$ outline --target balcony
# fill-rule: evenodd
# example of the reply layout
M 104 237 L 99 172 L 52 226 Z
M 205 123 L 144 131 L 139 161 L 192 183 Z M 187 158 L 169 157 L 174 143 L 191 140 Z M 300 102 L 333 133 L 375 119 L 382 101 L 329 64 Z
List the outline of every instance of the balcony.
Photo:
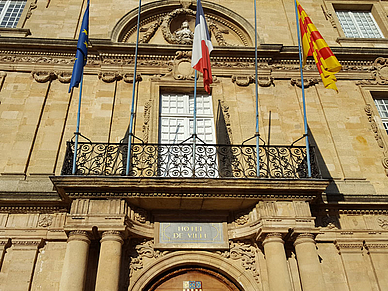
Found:
M 131 154 L 130 177 L 169 178 L 214 178 L 257 179 L 261 178 L 274 179 L 302 179 L 307 178 L 306 146 L 260 146 L 259 156 L 260 160 L 260 176 L 257 175 L 256 158 L 256 147 L 252 145 L 219 145 L 197 144 L 194 158 L 193 156 L 193 144 L 133 144 Z M 76 176 L 125 176 L 127 155 L 127 145 L 122 143 L 102 143 L 80 142 L 77 149 Z M 72 175 L 72 167 L 74 152 L 74 142 L 67 142 L 66 154 L 61 174 L 63 176 Z M 312 174 L 311 179 L 322 179 L 313 147 L 310 147 L 310 151 Z

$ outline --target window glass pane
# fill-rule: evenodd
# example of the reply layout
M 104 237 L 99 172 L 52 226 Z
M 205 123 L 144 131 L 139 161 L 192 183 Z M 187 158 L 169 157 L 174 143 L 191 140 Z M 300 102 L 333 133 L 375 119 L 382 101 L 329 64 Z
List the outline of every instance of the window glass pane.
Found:
M 26 1 L 17 1 L 11 0 L 13 1 L 0 1 L 0 20 L 1 22 L 0 27 L 6 27 L 11 28 L 16 27 L 26 3 Z
M 379 28 L 370 11 L 357 11 L 337 10 L 336 13 L 346 37 L 355 38 L 384 38 Z

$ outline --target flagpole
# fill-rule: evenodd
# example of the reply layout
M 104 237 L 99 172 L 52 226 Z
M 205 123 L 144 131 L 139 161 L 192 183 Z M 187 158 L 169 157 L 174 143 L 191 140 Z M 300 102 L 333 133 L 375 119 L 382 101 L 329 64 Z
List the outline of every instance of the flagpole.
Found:
M 197 89 L 197 70 L 195 70 L 195 74 L 194 79 L 195 79 L 194 88 L 194 95 L 193 114 L 193 177 L 195 177 L 195 163 L 196 145 L 196 140 L 197 132 L 196 134 L 197 112 Z
M 132 101 L 131 108 L 130 123 L 128 137 L 128 148 L 127 153 L 126 172 L 126 176 L 130 176 L 129 175 L 131 156 L 131 147 L 132 141 L 134 116 L 135 92 L 136 85 L 137 67 L 138 46 L 139 38 L 139 26 L 140 18 L 141 4 L 141 0 L 139 0 L 138 14 L 137 25 L 137 35 L 136 39 L 135 58 L 134 71 L 133 82 L 133 86 Z
M 75 136 L 75 145 L 73 159 L 72 175 L 75 175 L 76 171 L 76 163 L 77 157 L 78 143 L 80 132 L 79 133 L 80 122 L 80 118 L 81 102 L 83 83 L 83 71 L 82 73 L 80 84 L 79 97 L 78 105 L 77 120 L 77 122 Z
M 308 135 L 307 116 L 306 112 L 305 91 L 304 85 L 303 70 L 302 54 L 301 50 L 300 29 L 298 13 L 296 0 L 294 0 L 295 7 L 296 21 L 297 28 L 298 44 L 299 54 L 300 70 L 301 80 L 302 94 L 303 106 L 304 124 L 305 134 L 304 132 L 306 143 L 307 167 L 308 167 L 308 177 L 311 178 L 311 168 L 310 153 Z
M 259 114 L 258 93 L 258 65 L 257 38 L 257 19 L 256 4 L 256 0 L 254 1 L 255 27 L 255 81 L 256 87 L 255 85 L 256 101 L 256 135 L 255 133 L 256 139 L 256 157 L 257 173 L 257 177 L 260 177 L 260 162 L 259 149 L 260 151 L 259 144 Z

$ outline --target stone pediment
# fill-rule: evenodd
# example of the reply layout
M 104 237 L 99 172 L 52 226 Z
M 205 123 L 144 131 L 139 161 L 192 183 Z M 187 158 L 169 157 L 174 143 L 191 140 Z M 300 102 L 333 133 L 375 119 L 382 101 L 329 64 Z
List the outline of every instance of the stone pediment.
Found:
M 196 11 L 196 7 L 194 3 L 182 1 L 156 1 L 142 6 L 140 21 L 139 43 L 185 45 L 191 45 L 195 26 Z M 218 4 L 202 1 L 208 26 L 213 46 L 235 46 L 239 47 L 248 46 L 253 46 L 254 34 L 254 30 L 251 24 L 244 18 L 232 11 Z M 112 41 L 117 42 L 136 43 L 137 16 L 138 10 L 134 9 L 128 13 L 117 23 L 112 32 L 111 37 Z

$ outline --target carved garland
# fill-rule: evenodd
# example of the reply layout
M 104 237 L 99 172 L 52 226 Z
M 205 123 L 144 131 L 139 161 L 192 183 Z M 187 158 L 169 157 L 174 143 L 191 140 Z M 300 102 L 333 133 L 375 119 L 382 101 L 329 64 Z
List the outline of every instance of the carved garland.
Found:
M 170 31 L 170 25 L 174 18 L 182 14 L 189 15 L 195 17 L 196 13 L 193 10 L 185 8 L 178 8 L 180 9 L 176 9 L 165 16 L 161 25 L 161 29 L 164 37 L 167 42 L 173 44 L 192 44 L 192 41 L 190 42 L 185 41 L 178 38 Z

